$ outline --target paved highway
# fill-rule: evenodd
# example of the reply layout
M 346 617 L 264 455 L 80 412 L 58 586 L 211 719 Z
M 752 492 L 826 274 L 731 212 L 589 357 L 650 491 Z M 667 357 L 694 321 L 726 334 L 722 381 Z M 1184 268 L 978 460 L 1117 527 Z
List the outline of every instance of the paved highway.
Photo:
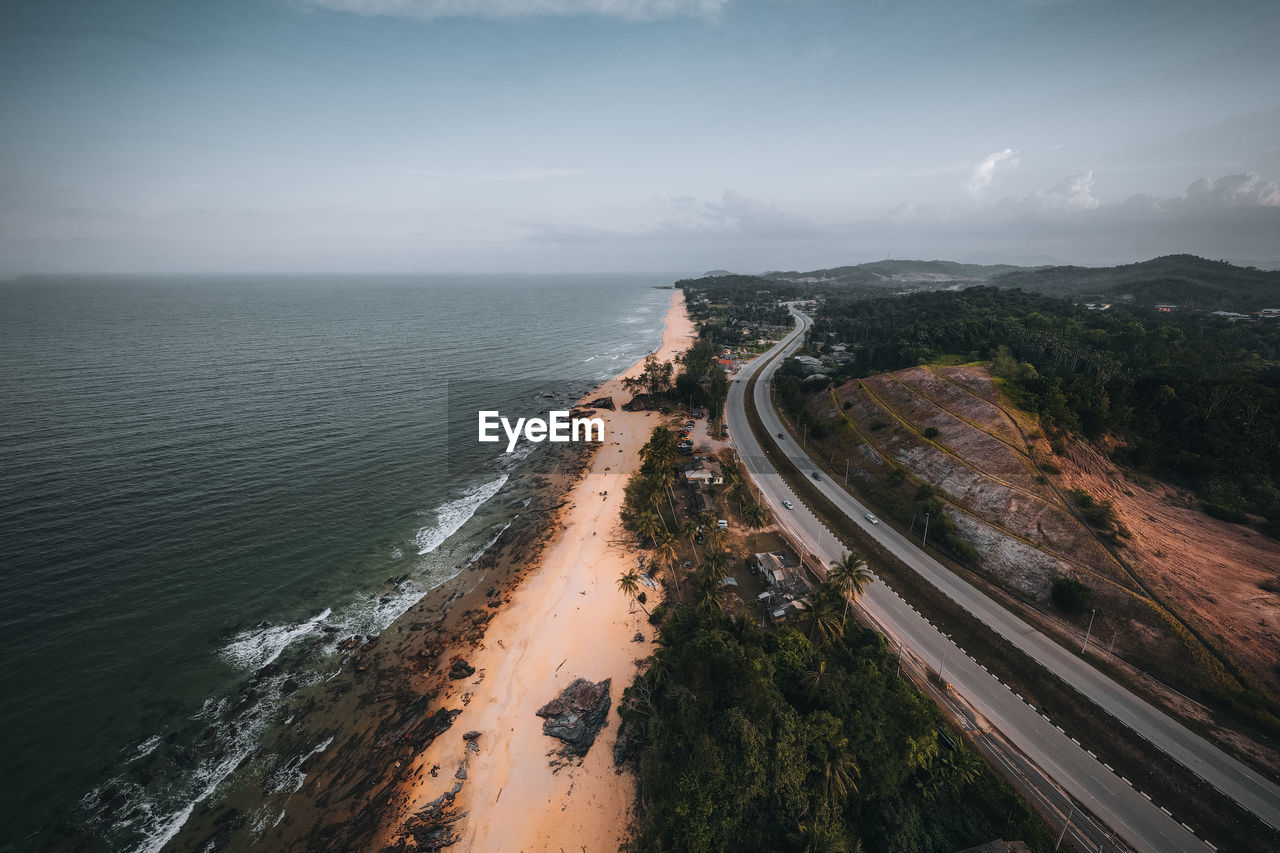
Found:
M 1053 725 L 962 652 L 889 589 L 877 581 L 860 600 L 864 613 L 892 639 L 924 661 L 944 661 L 945 676 L 957 694 L 1042 770 L 1136 851 L 1204 851 L 1206 845 Z M 1273 827 L 1280 826 L 1280 788 L 1132 694 L 951 573 L 889 526 L 867 521 L 867 509 L 825 475 L 814 485 L 842 512 L 942 592 L 1124 723 Z M 771 468 L 746 420 L 745 393 L 750 378 L 760 371 L 754 402 L 771 441 L 780 445 L 801 471 L 814 472 L 818 467 L 788 438 L 772 438 L 786 430 L 770 404 L 767 382 L 785 354 L 799 347 L 811 320 L 795 311 L 798 327 L 772 350 L 745 367 L 730 387 L 726 415 L 737 449 L 777 521 L 826 564 L 842 555 L 844 549 Z M 782 507 L 783 499 L 793 502 L 793 511 Z

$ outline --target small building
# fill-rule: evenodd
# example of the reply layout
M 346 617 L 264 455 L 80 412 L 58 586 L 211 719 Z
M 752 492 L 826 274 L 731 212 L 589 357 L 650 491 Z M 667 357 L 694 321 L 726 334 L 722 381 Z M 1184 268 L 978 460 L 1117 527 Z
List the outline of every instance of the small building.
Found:
M 751 569 L 758 573 L 773 592 L 781 594 L 803 594 L 809 590 L 809 583 L 805 580 L 803 569 L 799 562 L 783 551 L 755 553 L 750 560 Z
M 1155 305 L 1155 311 L 1163 313 L 1170 313 L 1177 309 L 1179 306 L 1175 304 L 1160 303 Z
M 697 467 L 683 472 L 682 477 L 691 484 L 712 485 L 723 485 L 723 472 L 719 463 L 713 460 L 702 460 Z
M 794 360 L 798 363 L 803 371 L 810 374 L 820 372 L 823 368 L 823 364 L 819 359 L 809 356 L 796 356 Z

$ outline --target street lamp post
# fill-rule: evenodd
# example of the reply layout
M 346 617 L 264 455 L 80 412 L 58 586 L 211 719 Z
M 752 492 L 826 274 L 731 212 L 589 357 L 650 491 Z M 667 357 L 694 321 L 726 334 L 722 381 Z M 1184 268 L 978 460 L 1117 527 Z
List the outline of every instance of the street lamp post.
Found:
M 926 548 L 928 526 L 929 524 L 929 514 L 930 513 L 926 512 L 926 517 L 922 539 L 922 549 Z
M 1060 834 L 1054 849 L 1055 851 L 1059 850 L 1062 841 L 1066 831 L 1069 826 L 1074 815 L 1075 808 L 1073 803 L 1071 809 L 1071 810 Z
M 1092 625 L 1096 614 L 1096 607 L 1091 612 L 1091 617 L 1082 648 L 1081 654 L 1084 654 L 1090 637 Z

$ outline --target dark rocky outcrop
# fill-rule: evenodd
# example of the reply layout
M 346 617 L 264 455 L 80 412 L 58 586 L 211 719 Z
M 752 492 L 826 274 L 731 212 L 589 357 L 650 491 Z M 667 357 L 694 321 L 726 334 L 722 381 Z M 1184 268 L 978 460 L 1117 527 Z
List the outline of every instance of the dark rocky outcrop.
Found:
M 448 674 L 450 679 L 459 680 L 467 678 L 475 673 L 475 669 L 464 660 L 456 657 L 453 661 Z
M 610 691 L 611 678 L 595 683 L 579 677 L 557 697 L 537 711 L 538 716 L 544 717 L 543 730 L 545 734 L 559 739 L 565 743 L 561 750 L 561 755 L 582 757 L 587 754 L 601 728 L 605 725 L 611 704 Z
M 635 395 L 630 401 L 622 405 L 623 411 L 633 412 L 659 409 L 664 403 L 663 399 L 654 395 L 640 393 Z
M 615 406 L 612 397 L 608 396 L 604 396 L 596 399 L 587 404 L 588 407 L 598 409 L 614 410 Z

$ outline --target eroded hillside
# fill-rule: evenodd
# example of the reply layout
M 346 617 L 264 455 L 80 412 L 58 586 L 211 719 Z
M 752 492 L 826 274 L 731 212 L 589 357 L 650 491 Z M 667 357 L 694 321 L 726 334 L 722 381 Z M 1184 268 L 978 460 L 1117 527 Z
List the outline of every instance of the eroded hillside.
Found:
M 1050 442 L 1033 418 L 1013 407 L 983 365 L 920 367 L 850 381 L 812 398 L 811 407 L 834 427 L 820 442 L 839 469 L 841 457 L 849 459 L 850 480 L 918 537 L 927 511 L 934 525 L 929 537 L 1003 589 L 1031 605 L 1067 631 L 1084 632 L 1090 612 L 1067 615 L 1050 602 L 1054 580 L 1067 577 L 1088 586 L 1097 612 L 1092 635 L 1097 654 L 1112 654 L 1187 692 L 1220 696 L 1250 684 L 1280 697 L 1280 543 L 1244 527 L 1214 519 L 1197 510 L 1187 495 L 1161 484 L 1133 481 L 1091 445 L 1066 438 Z

